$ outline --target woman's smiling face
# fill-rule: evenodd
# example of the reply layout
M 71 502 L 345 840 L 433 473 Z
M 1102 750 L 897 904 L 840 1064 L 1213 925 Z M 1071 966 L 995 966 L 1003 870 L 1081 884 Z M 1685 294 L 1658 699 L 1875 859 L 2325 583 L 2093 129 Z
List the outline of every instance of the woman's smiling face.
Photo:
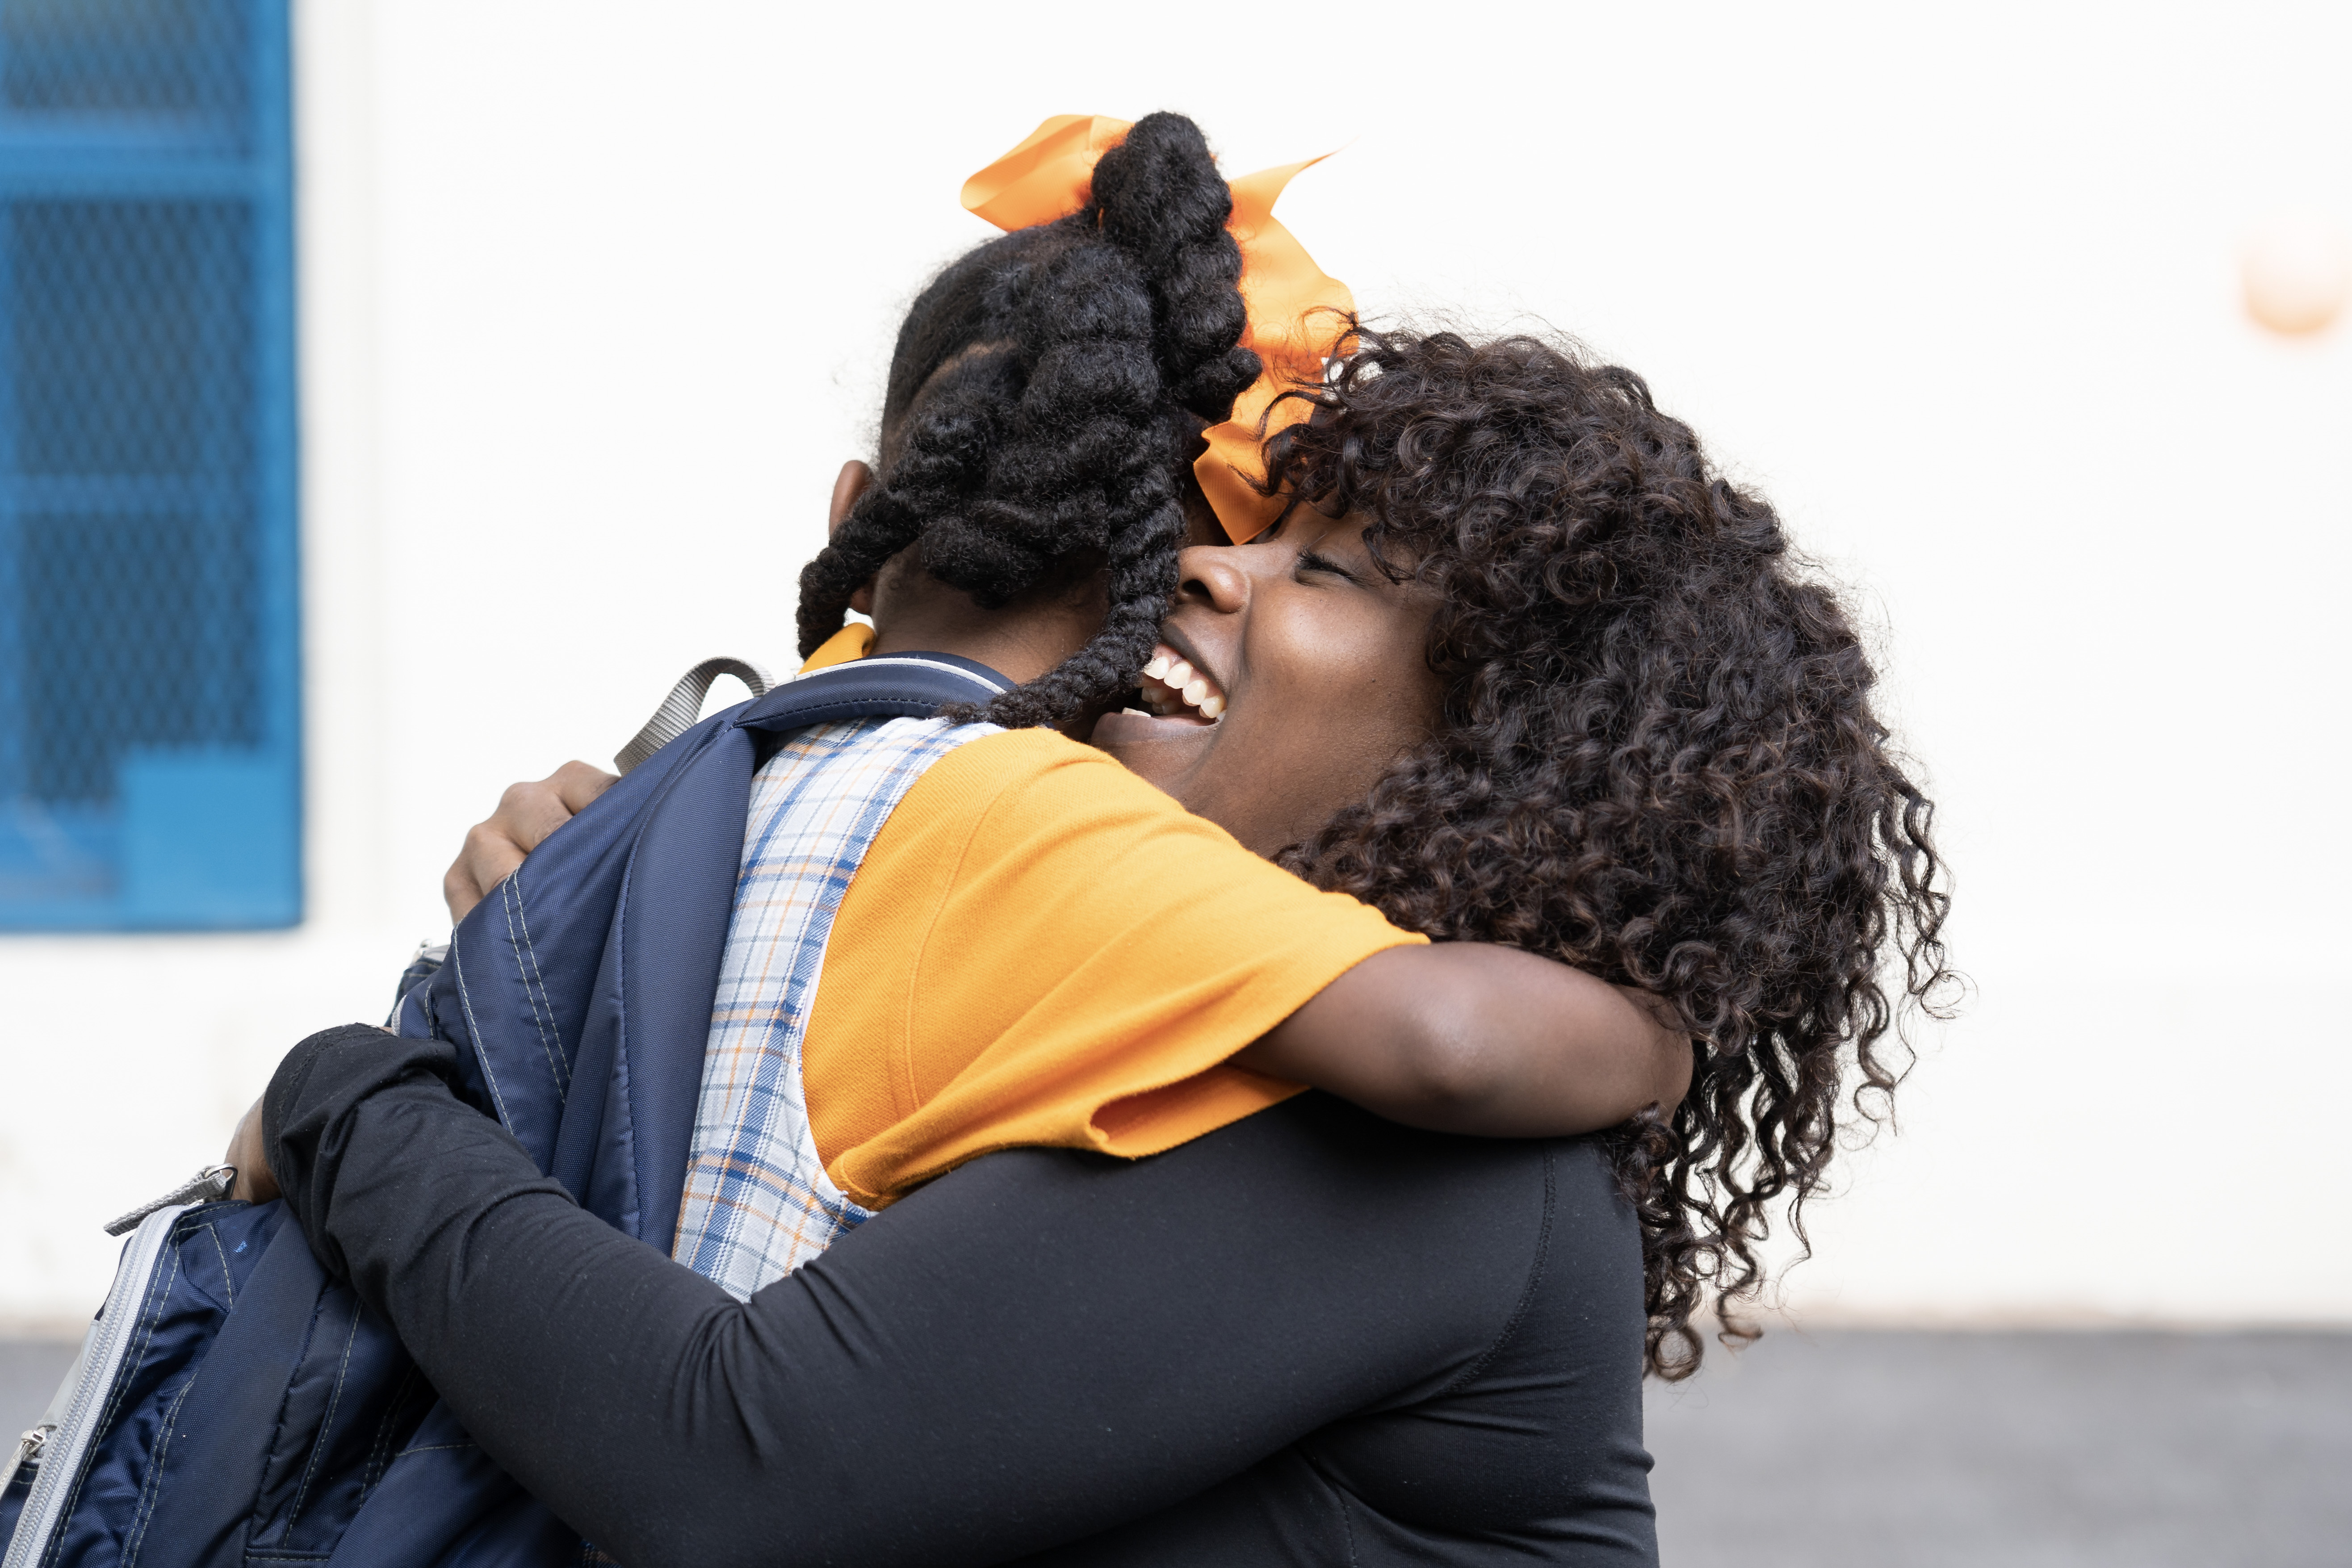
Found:
M 1141 689 L 1155 714 L 1114 711 L 1098 721 L 1092 742 L 1197 814 L 1217 822 L 1252 850 L 1268 856 L 1311 835 L 1341 808 L 1362 800 L 1398 757 L 1432 733 L 1440 718 L 1442 689 L 1424 655 L 1435 593 L 1417 583 L 1391 581 L 1365 548 L 1363 517 L 1328 519 L 1303 507 L 1277 528 L 1244 545 L 1192 546 L 1180 556 L 1181 587 Z

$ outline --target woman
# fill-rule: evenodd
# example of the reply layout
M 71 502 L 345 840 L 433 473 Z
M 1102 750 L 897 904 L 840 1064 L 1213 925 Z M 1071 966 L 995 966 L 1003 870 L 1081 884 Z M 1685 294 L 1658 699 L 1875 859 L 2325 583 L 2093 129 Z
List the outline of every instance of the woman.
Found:
M 1727 1310 L 1753 1293 L 1772 1205 L 1818 1189 L 1842 1119 L 1841 1050 L 1855 1051 L 1861 1089 L 1890 1089 L 1883 958 L 1904 956 L 1903 994 L 1924 998 L 1943 973 L 1928 804 L 1902 773 L 1867 702 L 1873 673 L 1832 594 L 1799 574 L 1769 508 L 1712 476 L 1689 429 L 1656 412 L 1637 377 L 1527 338 L 1478 345 L 1444 335 L 1369 337 L 1271 451 L 1271 483 L 1298 498 L 1280 528 L 1245 546 L 1187 551 L 1169 644 L 1213 672 L 1230 702 L 1221 721 L 1118 718 L 1097 737 L 1134 769 L 1322 885 L 1353 891 L 1404 926 L 1545 952 L 1667 997 L 1710 1048 L 1675 1117 L 1584 1144 L 1482 1142 L 1408 1132 L 1308 1096 L 1132 1165 L 1044 1150 L 988 1155 L 931 1184 L 744 1304 L 589 1219 L 443 1085 L 431 1043 L 321 1036 L 290 1057 L 268 1097 L 269 1159 L 320 1255 L 383 1311 L 484 1448 L 624 1562 L 999 1561 L 1057 1550 L 1055 1562 L 1653 1560 L 1639 1436 L 1638 1371 L 1686 1375 L 1700 1352 L 1692 1320 L 1710 1280 Z M 1441 723 L 1356 801 L 1311 798 L 1317 647 L 1358 618 L 1410 618 L 1440 688 Z

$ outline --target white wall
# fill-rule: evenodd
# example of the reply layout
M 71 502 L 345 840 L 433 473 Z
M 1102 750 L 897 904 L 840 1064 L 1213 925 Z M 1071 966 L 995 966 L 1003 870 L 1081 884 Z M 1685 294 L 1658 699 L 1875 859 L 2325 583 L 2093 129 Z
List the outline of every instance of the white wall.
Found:
M 1286 221 L 1371 311 L 1447 305 L 1474 324 L 1544 319 L 1641 370 L 1883 621 L 1894 711 L 1933 782 L 1959 886 L 1953 948 L 1979 994 L 1963 1021 L 1929 1036 L 1895 1137 L 1857 1161 L 1789 1290 L 1801 1316 L 2352 1321 L 2342 1219 L 2352 1189 L 2328 1115 L 2352 1094 L 2342 1016 L 2347 854 L 2331 819 L 2347 756 L 2333 637 L 2352 515 L 2337 458 L 2352 427 L 2352 341 L 2269 339 L 2244 320 L 2233 289 L 2240 238 L 2275 207 L 2314 202 L 2352 223 L 2352 14 L 2322 5 L 2120 7 L 1287 6 L 1244 37 L 1226 10 L 619 5 L 607 0 L 310 0 L 299 9 L 312 921 L 281 937 L 0 941 L 0 1318 L 35 1323 L 88 1311 L 111 1262 L 98 1223 L 204 1162 L 285 1046 L 314 1026 L 378 1013 L 408 945 L 437 927 L 439 868 L 505 782 L 618 746 L 683 665 L 722 649 L 789 664 L 792 594 L 836 465 L 863 448 L 896 316 L 929 268 L 989 231 L 955 205 L 960 180 L 1053 111 L 1192 111 L 1240 172 L 1347 144 L 1285 198 Z

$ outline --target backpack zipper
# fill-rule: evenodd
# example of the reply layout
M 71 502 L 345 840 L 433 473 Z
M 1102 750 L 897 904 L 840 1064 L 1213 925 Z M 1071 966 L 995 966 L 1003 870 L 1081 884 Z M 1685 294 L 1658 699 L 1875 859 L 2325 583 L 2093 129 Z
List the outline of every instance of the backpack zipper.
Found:
M 37 1463 L 39 1457 L 48 1439 L 57 1428 L 55 1424 L 44 1422 L 23 1433 L 18 1440 L 5 1477 L 10 1479 L 28 1463 Z
M 137 1228 L 126 1247 L 111 1288 L 77 1361 L 43 1422 L 17 1440 L 18 1467 L 29 1458 L 39 1460 L 0 1568 L 30 1568 L 40 1560 L 61 1524 L 89 1455 L 107 1397 L 120 1378 L 161 1257 L 180 1215 L 191 1205 L 183 1194 L 204 1190 L 216 1198 L 234 1176 L 230 1167 L 212 1165 L 169 1195 L 123 1218 Z

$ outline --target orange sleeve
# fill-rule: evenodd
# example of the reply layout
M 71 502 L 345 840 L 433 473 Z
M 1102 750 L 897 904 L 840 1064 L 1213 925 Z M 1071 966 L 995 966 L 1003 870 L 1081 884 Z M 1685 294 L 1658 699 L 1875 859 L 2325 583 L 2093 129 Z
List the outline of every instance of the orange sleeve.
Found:
M 1047 731 L 1015 731 L 971 741 L 933 765 L 899 803 L 853 878 L 834 923 L 803 1049 L 803 1075 L 813 1131 L 830 1175 L 844 1194 L 871 1207 L 987 1151 L 1014 1145 L 1081 1147 L 1131 1157 L 1160 1152 L 1286 1099 L 1298 1089 L 1226 1061 L 1372 952 L 1422 941 L 1348 896 L 1319 891 L 1255 855 L 1104 755 Z

